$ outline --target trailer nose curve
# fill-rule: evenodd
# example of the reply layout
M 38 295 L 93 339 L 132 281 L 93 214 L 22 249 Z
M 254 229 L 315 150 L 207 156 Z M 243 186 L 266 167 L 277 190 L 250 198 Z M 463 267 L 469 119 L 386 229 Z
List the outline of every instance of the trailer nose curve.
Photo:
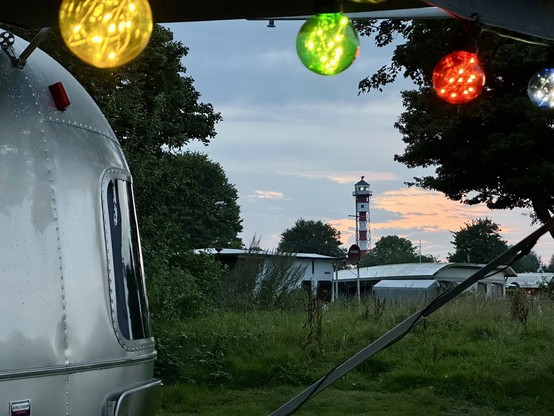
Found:
M 24 68 L 16 67 L 6 53 L 0 53 L 0 252 L 0 403 L 9 403 L 12 413 L 35 416 L 67 415 L 90 416 L 119 415 L 154 415 L 160 381 L 153 378 L 153 365 L 156 355 L 154 340 L 151 333 L 139 238 L 132 191 L 132 177 L 121 148 L 108 122 L 87 92 L 68 72 L 42 51 L 36 49 L 28 58 Z M 62 86 L 69 103 L 62 112 L 50 86 L 58 84 Z M 13 52 L 19 55 L 27 43 L 16 37 Z M 114 200 L 117 204 L 118 224 L 112 228 L 109 218 L 113 218 Z

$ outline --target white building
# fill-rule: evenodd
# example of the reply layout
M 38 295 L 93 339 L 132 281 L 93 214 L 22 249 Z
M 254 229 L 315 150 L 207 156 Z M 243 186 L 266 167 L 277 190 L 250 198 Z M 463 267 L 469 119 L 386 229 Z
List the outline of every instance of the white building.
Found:
M 528 294 L 533 296 L 538 294 L 540 287 L 548 285 L 554 277 L 554 273 L 537 272 L 535 273 L 518 273 L 517 276 L 511 276 L 507 278 L 506 285 L 506 289 L 522 289 L 526 290 Z
M 240 259 L 254 258 L 257 259 L 270 259 L 276 257 L 291 256 L 295 259 L 292 267 L 299 270 L 301 275 L 297 285 L 307 288 L 320 293 L 330 300 L 335 267 L 337 259 L 333 257 L 311 253 L 285 253 L 261 251 L 257 251 L 245 249 L 223 249 L 207 248 L 205 249 L 197 249 L 194 253 L 201 253 L 213 255 L 221 262 L 227 265 L 231 268 L 235 267 Z
M 464 280 L 469 277 L 485 265 L 465 263 L 406 263 L 404 264 L 395 264 L 366 267 L 359 268 L 359 276 L 356 268 L 338 271 L 335 282 L 338 287 L 339 296 L 351 297 L 356 296 L 358 280 L 362 294 L 372 293 L 373 286 L 380 281 L 406 281 L 401 287 L 408 287 L 410 281 L 427 280 L 434 280 L 438 282 L 439 290 L 443 290 Z M 473 290 L 488 296 L 505 296 L 505 286 L 507 278 L 516 276 L 515 271 L 510 267 L 501 266 L 493 273 L 473 285 L 467 290 Z

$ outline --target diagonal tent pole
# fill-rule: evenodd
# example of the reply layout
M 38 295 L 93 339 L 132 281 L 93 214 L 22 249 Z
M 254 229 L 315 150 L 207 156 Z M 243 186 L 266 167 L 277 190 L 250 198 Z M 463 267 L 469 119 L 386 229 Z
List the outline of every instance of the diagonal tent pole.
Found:
M 458 285 L 440 295 L 421 310 L 415 313 L 347 360 L 333 369 L 326 375 L 272 413 L 271 416 L 286 416 L 295 412 L 307 401 L 366 360 L 381 350 L 393 344 L 407 334 L 412 327 L 457 296 L 472 285 L 490 274 L 502 266 L 506 267 L 514 261 L 528 254 L 539 238 L 547 232 L 554 230 L 554 217 L 528 236 L 483 267 Z

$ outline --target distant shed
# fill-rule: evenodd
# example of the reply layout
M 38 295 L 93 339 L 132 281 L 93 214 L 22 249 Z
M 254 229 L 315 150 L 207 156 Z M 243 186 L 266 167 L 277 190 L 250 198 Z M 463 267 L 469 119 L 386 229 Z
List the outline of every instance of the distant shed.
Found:
M 435 298 L 439 292 L 439 283 L 435 280 L 381 280 L 373 286 L 372 291 L 375 298 L 385 302 L 416 304 L 428 302 Z
M 538 273 L 519 273 L 515 276 L 511 276 L 507 278 L 506 285 L 506 289 L 516 289 L 520 288 L 526 290 L 529 295 L 537 295 L 541 286 L 549 285 L 554 277 L 554 273 L 536 272 Z
M 257 251 L 245 249 L 224 249 L 206 248 L 194 250 L 196 254 L 201 253 L 213 255 L 217 259 L 231 268 L 235 267 L 241 259 L 255 258 L 264 261 L 281 256 L 292 256 L 294 259 L 294 267 L 302 270 L 302 276 L 297 285 L 308 288 L 319 293 L 325 293 L 325 297 L 330 299 L 331 295 L 334 272 L 337 259 L 334 257 L 311 253 L 285 253 L 262 251 Z
M 464 263 L 405 263 L 401 264 L 391 264 L 359 268 L 359 276 L 361 292 L 367 294 L 372 292 L 372 287 L 381 280 L 434 280 L 438 282 L 441 290 L 457 284 L 469 277 L 484 266 L 480 264 Z M 495 271 L 468 289 L 490 296 L 504 296 L 506 279 L 517 275 L 511 267 L 499 266 Z M 357 271 L 355 267 L 351 269 L 341 270 L 337 273 L 337 284 L 339 296 L 353 296 L 357 289 Z

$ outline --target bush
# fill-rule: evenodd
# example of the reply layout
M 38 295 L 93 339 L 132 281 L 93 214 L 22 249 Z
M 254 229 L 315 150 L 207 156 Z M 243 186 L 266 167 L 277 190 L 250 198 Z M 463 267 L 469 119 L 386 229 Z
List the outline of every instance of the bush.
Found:
M 179 373 L 184 366 L 183 353 L 186 337 L 179 329 L 181 323 L 207 313 L 216 307 L 220 295 L 221 265 L 210 256 L 204 255 L 196 255 L 190 252 L 180 255 L 175 255 L 164 262 L 151 262 L 147 270 L 149 301 L 153 328 L 157 344 L 158 358 L 155 364 L 156 375 L 166 382 L 173 382 L 179 380 Z
M 197 255 L 189 252 L 182 255 L 175 256 L 165 263 L 157 263 L 151 264 L 147 271 L 148 281 L 148 289 L 151 313 L 155 321 L 164 321 L 168 319 L 188 319 L 205 313 L 216 305 L 219 299 L 221 275 L 221 265 L 208 255 Z
M 529 302 L 527 292 L 523 289 L 517 289 L 511 294 L 510 311 L 511 316 L 514 320 L 518 320 L 521 324 L 525 325 L 527 322 L 529 311 Z

